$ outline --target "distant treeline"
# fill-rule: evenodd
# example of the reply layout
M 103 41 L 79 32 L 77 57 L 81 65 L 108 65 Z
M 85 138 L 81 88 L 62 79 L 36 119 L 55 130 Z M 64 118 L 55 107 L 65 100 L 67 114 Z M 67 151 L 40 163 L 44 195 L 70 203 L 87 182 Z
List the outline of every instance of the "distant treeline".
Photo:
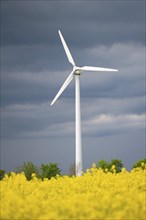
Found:
M 52 177 L 61 176 L 61 169 L 59 168 L 57 163 L 53 163 L 43 164 L 42 163 L 40 167 L 37 167 L 34 163 L 30 162 L 24 162 L 22 166 L 18 168 L 13 172 L 17 173 L 21 173 L 24 172 L 25 176 L 28 181 L 31 180 L 33 175 L 31 174 L 35 174 L 36 177 L 43 180 L 44 178 L 51 179 Z M 108 172 L 117 173 L 121 172 L 123 167 L 124 167 L 122 160 L 117 159 L 113 159 L 109 162 L 108 162 L 105 160 L 99 160 L 97 164 L 95 163 L 92 164 L 93 169 L 94 168 L 101 169 L 105 172 Z M 135 168 L 141 167 L 142 169 L 146 169 L 146 159 L 142 159 L 140 160 L 139 160 L 133 164 L 132 169 Z M 72 164 L 69 169 L 68 175 L 71 176 L 75 175 L 75 164 Z M 0 170 L 0 180 L 2 180 L 6 173 L 9 177 L 10 176 L 12 172 L 7 173 L 3 170 Z

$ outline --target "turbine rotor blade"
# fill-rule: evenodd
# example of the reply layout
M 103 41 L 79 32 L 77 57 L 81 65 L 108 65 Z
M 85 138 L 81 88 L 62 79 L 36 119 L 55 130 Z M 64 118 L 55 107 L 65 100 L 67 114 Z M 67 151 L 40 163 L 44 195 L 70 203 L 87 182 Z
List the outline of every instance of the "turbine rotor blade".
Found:
M 62 43 L 67 56 L 70 63 L 74 66 L 75 66 L 75 63 L 72 56 L 66 43 L 62 35 L 60 30 L 58 30 L 59 35 Z
M 90 71 L 111 71 L 109 72 L 117 71 L 115 72 L 119 71 L 116 69 L 106 68 L 98 67 L 86 66 L 82 66 L 84 67 L 79 67 L 79 70 Z
M 52 106 L 55 102 L 63 92 L 68 85 L 69 85 L 72 80 L 74 76 L 73 72 L 74 74 L 74 71 L 72 71 L 65 81 L 64 83 L 60 89 L 55 97 L 51 103 Z

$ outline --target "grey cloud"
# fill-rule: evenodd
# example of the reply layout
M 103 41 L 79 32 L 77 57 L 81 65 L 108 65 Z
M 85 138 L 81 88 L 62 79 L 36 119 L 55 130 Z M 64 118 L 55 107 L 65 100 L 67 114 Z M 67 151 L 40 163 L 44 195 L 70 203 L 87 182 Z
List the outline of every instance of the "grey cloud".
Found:
M 34 104 L 12 105 L 4 107 L 3 106 L 2 113 L 3 118 L 2 123 L 3 131 L 2 136 L 5 138 L 29 138 L 36 137 L 34 138 L 53 137 L 53 136 L 58 137 L 73 136 L 75 127 L 74 124 L 75 115 L 74 110 L 74 100 L 63 100 L 59 100 L 57 104 L 52 107 L 48 103 L 38 104 Z M 82 119 L 83 135 L 89 135 L 98 136 L 109 135 L 113 133 L 128 132 L 129 127 L 131 131 L 137 129 L 137 123 L 139 123 L 140 128 L 144 130 L 144 121 L 144 111 L 141 110 L 144 108 L 144 98 L 139 99 L 139 98 L 117 100 L 111 99 L 97 99 L 92 98 L 88 99 L 82 99 L 81 108 L 82 106 Z M 136 111 L 140 106 L 140 110 Z M 128 121 L 129 126 L 126 125 Z
M 81 77 L 81 99 L 83 131 L 83 148 L 85 167 L 94 161 L 105 157 L 110 159 L 115 156 L 126 160 L 128 165 L 143 156 L 144 148 L 144 131 L 143 120 L 145 109 L 145 14 L 144 1 L 35 1 L 2 1 L 2 13 L 1 17 L 2 21 L 1 34 L 1 85 L 2 105 L 1 109 L 2 127 L 2 150 L 4 167 L 14 167 L 15 163 L 29 160 L 40 161 L 59 161 L 64 167 L 70 164 L 74 159 L 74 120 L 75 116 L 74 109 L 74 82 L 72 82 L 54 106 L 50 108 L 50 103 L 72 69 L 66 57 L 58 35 L 57 30 L 61 29 L 64 37 L 71 51 L 77 65 L 89 65 L 115 68 L 119 69 L 119 73 L 84 73 Z M 100 123 L 103 115 L 107 118 L 111 119 L 110 123 Z M 69 153 L 67 159 L 63 152 Z M 55 153 L 58 152 L 58 145 L 60 148 L 59 155 Z M 130 122 L 129 117 L 133 117 Z
M 81 77 L 81 97 L 109 97 L 118 98 L 126 97 L 143 96 L 145 92 L 144 75 L 145 70 L 144 51 L 144 47 L 139 44 L 115 44 L 111 47 L 102 46 L 97 47 L 86 50 L 78 50 L 78 52 L 74 54 L 75 60 L 78 60 L 79 55 L 81 60 L 82 65 L 93 65 L 106 67 L 110 67 L 119 69 L 119 73 L 83 73 Z M 61 65 L 61 70 L 52 70 L 52 72 L 46 62 L 51 63 L 52 61 L 48 62 L 46 57 L 44 62 L 46 63 L 44 66 L 35 60 L 31 64 L 36 70 L 32 70 L 28 68 L 20 69 L 16 67 L 10 71 L 4 70 L 1 75 L 1 79 L 3 80 L 2 88 L 2 92 L 4 96 L 1 103 L 20 102 L 22 103 L 27 102 L 34 102 L 38 101 L 40 102 L 51 101 L 71 71 L 71 68 L 62 47 L 63 58 L 60 53 L 60 60 L 56 59 L 56 64 L 53 62 L 55 68 L 57 63 L 59 69 Z M 71 84 L 64 93 L 61 98 L 63 97 L 74 98 L 74 83 Z M 66 66 L 67 70 L 62 70 L 61 62 Z M 36 69 L 37 65 L 41 68 Z
M 116 39 L 121 41 L 134 40 L 144 42 L 143 36 L 144 34 L 144 2 L 114 2 L 116 1 L 110 2 L 93 1 L 92 3 L 78 1 L 72 2 L 60 1 L 62 2 L 31 1 L 23 2 L 13 1 L 13 4 L 9 2 L 2 2 L 2 16 L 3 32 L 2 39 L 4 44 L 34 44 L 43 43 L 48 44 L 48 40 L 50 39 L 52 44 L 56 44 L 57 37 L 55 35 L 57 29 L 61 28 L 68 33 L 67 37 L 70 39 L 71 45 L 83 46 L 94 45 L 97 41 L 105 44 L 115 42 Z M 89 37 L 91 41 L 88 41 Z

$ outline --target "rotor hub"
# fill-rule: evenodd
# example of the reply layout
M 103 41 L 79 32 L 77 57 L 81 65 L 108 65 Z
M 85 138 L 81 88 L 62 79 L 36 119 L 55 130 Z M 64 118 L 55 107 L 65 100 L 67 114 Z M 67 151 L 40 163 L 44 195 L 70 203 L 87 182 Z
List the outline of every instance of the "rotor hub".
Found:
M 81 75 L 81 69 L 80 71 L 79 67 L 75 66 L 73 68 L 75 76 L 76 75 Z
M 81 71 L 77 69 L 77 70 L 74 71 L 75 76 L 76 75 L 80 75 L 81 73 Z

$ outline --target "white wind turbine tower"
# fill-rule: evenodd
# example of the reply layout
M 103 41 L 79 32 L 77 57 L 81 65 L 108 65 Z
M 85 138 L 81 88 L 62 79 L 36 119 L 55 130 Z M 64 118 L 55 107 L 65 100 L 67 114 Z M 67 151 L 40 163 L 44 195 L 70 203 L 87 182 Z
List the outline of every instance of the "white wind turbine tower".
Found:
M 117 71 L 119 70 L 106 68 L 88 66 L 78 67 L 76 66 L 72 56 L 66 43 L 62 35 L 60 29 L 59 31 L 59 35 L 65 51 L 68 59 L 71 64 L 72 64 L 73 68 L 72 72 L 70 74 L 62 86 L 53 100 L 51 104 L 52 106 L 65 89 L 70 83 L 73 79 L 74 77 L 75 79 L 75 119 L 76 123 L 75 127 L 76 145 L 76 160 L 75 164 L 76 172 L 76 176 L 81 176 L 82 174 L 82 151 L 81 132 L 81 119 L 80 100 L 80 78 L 81 72 L 86 71 L 94 71 L 103 72 L 112 71 Z

